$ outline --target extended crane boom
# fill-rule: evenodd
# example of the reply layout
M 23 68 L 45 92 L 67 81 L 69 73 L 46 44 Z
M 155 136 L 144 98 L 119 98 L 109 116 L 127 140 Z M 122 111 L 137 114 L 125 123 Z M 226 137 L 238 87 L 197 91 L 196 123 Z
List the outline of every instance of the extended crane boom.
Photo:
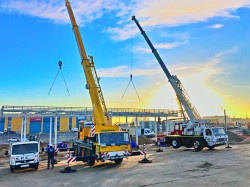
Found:
M 201 118 L 198 112 L 194 106 L 193 107 L 184 88 L 180 81 L 177 77 L 176 75 L 171 75 L 169 71 L 161 58 L 151 42 L 135 17 L 136 16 L 132 16 L 132 20 L 135 22 L 142 34 L 148 44 L 157 60 L 164 72 L 173 88 L 179 101 L 185 110 L 186 113 L 189 119 L 193 124 L 198 122 Z
M 68 0 L 65 0 L 66 5 L 73 28 L 78 47 L 82 61 L 81 63 L 84 71 L 87 82 L 86 88 L 89 89 L 89 93 L 91 98 L 93 110 L 93 120 L 94 124 L 90 122 L 79 123 L 78 134 L 78 139 L 74 141 L 73 145 L 74 155 L 77 161 L 87 162 L 88 165 L 91 166 L 95 164 L 95 161 L 102 161 L 109 160 L 113 161 L 117 164 L 120 164 L 123 160 L 123 158 L 140 154 L 140 152 L 132 152 L 130 143 L 131 141 L 131 137 L 127 131 L 121 131 L 117 125 L 111 125 L 111 118 L 109 121 L 107 109 L 105 104 L 96 70 L 94 66 L 93 58 L 91 55 L 88 59 L 76 21 L 70 4 Z M 108 117 L 105 121 L 105 114 Z
M 105 125 L 106 123 L 104 115 L 107 116 L 107 120 L 109 119 L 107 110 L 106 106 L 102 92 L 99 82 L 99 78 L 97 76 L 96 71 L 94 65 L 93 57 L 90 56 L 88 59 L 81 37 L 72 9 L 69 1 L 65 0 L 66 5 L 70 19 L 72 24 L 72 28 L 74 32 L 78 47 L 80 55 L 82 60 L 81 62 L 85 75 L 87 82 L 86 88 L 89 89 L 89 93 L 91 98 L 93 110 L 94 125 Z M 93 73 L 95 74 L 95 78 L 94 79 Z

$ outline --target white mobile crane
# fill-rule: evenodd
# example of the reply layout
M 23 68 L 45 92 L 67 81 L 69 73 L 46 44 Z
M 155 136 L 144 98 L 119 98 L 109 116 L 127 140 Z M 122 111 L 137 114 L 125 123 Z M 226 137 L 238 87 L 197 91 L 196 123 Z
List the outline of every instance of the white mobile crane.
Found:
M 193 147 L 197 151 L 202 150 L 204 146 L 212 149 L 217 146 L 221 145 L 225 145 L 228 141 L 228 137 L 223 127 L 210 127 L 206 125 L 204 120 L 201 119 L 200 115 L 196 109 L 191 103 L 185 90 L 181 82 L 176 75 L 171 75 L 169 71 L 151 42 L 135 17 L 136 16 L 132 16 L 132 20 L 135 22 L 139 29 L 152 51 L 158 62 L 163 70 L 175 92 L 179 103 L 181 107 L 184 119 L 184 123 L 176 123 L 174 127 L 174 131 L 169 135 L 165 136 L 165 140 L 166 144 L 170 145 L 174 148 L 178 148 L 181 146 L 185 146 L 189 148 Z M 188 118 L 187 120 L 185 117 L 186 115 Z
M 93 125 L 81 124 L 80 123 L 78 135 L 78 140 L 74 141 L 73 148 L 76 161 L 81 161 L 86 162 L 90 166 L 94 165 L 95 161 L 102 161 L 109 160 L 113 161 L 117 164 L 121 163 L 124 157 L 135 155 L 138 155 L 139 153 L 131 151 L 131 147 L 130 144 L 131 140 L 128 132 L 120 131 L 118 126 L 112 126 L 108 114 L 101 88 L 94 64 L 93 57 L 91 56 L 88 57 L 85 50 L 81 37 L 74 15 L 69 1 L 65 0 L 66 5 L 73 29 L 78 47 L 81 58 L 81 62 L 87 82 L 86 87 L 89 91 L 91 99 L 93 110 Z

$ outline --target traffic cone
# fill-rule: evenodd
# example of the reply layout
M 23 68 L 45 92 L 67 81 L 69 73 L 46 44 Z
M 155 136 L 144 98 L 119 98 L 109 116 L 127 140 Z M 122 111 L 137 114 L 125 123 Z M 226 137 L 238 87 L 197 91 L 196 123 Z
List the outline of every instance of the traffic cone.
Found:
M 157 144 L 158 142 L 158 150 L 157 148 L 156 152 L 163 152 L 162 148 L 161 150 L 160 147 L 160 141 L 158 140 Z
M 67 154 L 67 164 L 68 166 L 64 168 L 64 169 L 59 172 L 62 173 L 72 173 L 78 171 L 75 169 L 71 169 L 71 166 L 70 168 L 69 164 L 72 159 L 70 156 L 70 152 L 68 149 Z
M 140 161 L 137 162 L 141 163 L 152 163 L 152 160 L 148 160 L 146 157 L 146 144 L 143 144 L 143 152 L 144 158 Z

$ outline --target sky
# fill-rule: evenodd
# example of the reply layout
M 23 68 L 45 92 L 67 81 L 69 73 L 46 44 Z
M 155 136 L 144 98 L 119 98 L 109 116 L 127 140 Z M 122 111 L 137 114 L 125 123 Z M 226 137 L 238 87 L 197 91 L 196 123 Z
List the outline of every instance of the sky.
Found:
M 150 0 L 70 0 L 87 54 L 93 56 L 106 104 L 108 108 L 178 109 L 175 93 L 163 71 L 137 27 L 131 18 L 134 14 L 160 55 L 171 74 L 178 76 L 182 83 L 192 103 L 197 109 L 201 116 L 223 115 L 223 109 L 230 117 L 250 117 L 250 36 L 250 0 Z M 92 107 L 89 94 L 85 88 L 86 80 L 81 65 L 81 61 L 76 42 L 68 14 L 63 0 L 0 0 L 0 106 L 6 105 L 23 106 L 63 106 Z M 62 77 L 59 73 L 50 92 L 49 91 L 57 73 L 59 60 L 63 62 L 62 70 L 66 83 L 66 86 Z M 136 92 L 130 81 L 131 73 Z M 128 90 L 124 91 L 129 83 Z

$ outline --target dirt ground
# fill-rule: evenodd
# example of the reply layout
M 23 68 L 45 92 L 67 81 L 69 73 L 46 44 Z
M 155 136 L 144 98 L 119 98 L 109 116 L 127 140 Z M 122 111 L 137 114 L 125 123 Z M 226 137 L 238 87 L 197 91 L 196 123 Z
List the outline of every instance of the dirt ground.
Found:
M 120 165 L 116 165 L 112 162 L 97 162 L 94 166 L 90 167 L 81 162 L 71 163 L 70 166 L 78 172 L 68 174 L 59 172 L 66 166 L 66 162 L 62 154 L 57 165 L 54 169 L 46 169 L 46 161 L 41 161 L 38 171 L 30 169 L 17 170 L 12 174 L 7 165 L 0 167 L 0 186 L 9 187 L 21 187 L 34 186 L 38 187 L 51 186 L 101 186 L 110 187 L 125 186 L 142 187 L 146 186 L 155 187 L 198 186 L 214 186 L 219 187 L 223 186 L 242 187 L 250 186 L 249 176 L 250 170 L 250 144 L 236 144 L 227 149 L 223 146 L 219 147 L 214 150 L 209 150 L 205 148 L 200 152 L 193 152 L 193 150 L 184 148 L 176 149 L 165 147 L 161 147 L 163 152 L 156 152 L 156 147 L 148 145 L 147 149 L 148 151 L 147 157 L 152 163 L 143 164 L 137 162 L 143 159 L 143 156 L 136 156 L 125 159 Z

